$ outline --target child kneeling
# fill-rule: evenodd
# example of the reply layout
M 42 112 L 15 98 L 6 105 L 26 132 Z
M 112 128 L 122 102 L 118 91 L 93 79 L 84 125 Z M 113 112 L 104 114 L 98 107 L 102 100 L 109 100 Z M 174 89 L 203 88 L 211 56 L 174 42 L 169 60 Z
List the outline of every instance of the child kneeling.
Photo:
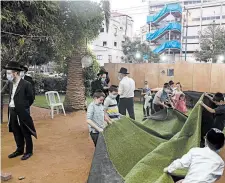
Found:
M 87 121 L 89 128 L 90 135 L 93 141 L 95 146 L 96 146 L 98 138 L 100 132 L 103 132 L 104 126 L 104 121 L 108 122 L 106 123 L 111 123 L 111 122 L 105 115 L 103 103 L 104 102 L 105 94 L 101 91 L 96 91 L 93 96 L 94 99 L 92 103 L 89 104 L 87 111 Z
M 198 183 L 202 182 L 207 183 L 213 183 L 221 177 L 223 173 L 224 167 L 224 162 L 222 158 L 218 154 L 220 150 L 224 145 L 225 138 L 223 132 L 215 128 L 213 128 L 207 133 L 206 138 L 206 147 L 204 148 L 193 148 L 185 155 L 180 159 L 175 160 L 171 165 L 164 169 L 164 172 L 169 173 L 173 173 L 175 170 L 183 168 L 189 168 L 188 172 L 185 178 L 185 179 L 179 181 L 178 183 Z

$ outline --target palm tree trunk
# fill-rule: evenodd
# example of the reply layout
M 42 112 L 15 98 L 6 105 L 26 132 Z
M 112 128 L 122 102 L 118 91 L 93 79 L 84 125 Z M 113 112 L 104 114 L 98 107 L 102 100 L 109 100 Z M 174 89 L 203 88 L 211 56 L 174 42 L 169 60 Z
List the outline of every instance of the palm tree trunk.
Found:
M 64 103 L 65 109 L 67 112 L 71 112 L 85 109 L 85 90 L 83 72 L 81 60 L 82 58 L 82 54 L 84 49 L 81 50 L 77 51 L 76 51 L 71 59 L 68 64 L 67 86 L 66 94 Z

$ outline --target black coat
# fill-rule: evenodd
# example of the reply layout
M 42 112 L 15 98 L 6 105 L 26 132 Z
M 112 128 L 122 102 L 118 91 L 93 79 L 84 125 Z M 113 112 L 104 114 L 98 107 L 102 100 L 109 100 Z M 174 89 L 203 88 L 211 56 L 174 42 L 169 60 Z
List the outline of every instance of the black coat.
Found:
M 33 94 L 34 96 L 34 100 L 35 98 L 35 84 L 32 78 L 32 77 L 26 75 L 24 76 L 24 80 L 25 80 L 31 83 L 32 87 Z
M 26 110 L 27 109 L 33 104 L 34 98 L 33 92 L 32 90 L 32 86 L 29 82 L 22 79 L 21 79 L 17 87 L 14 97 L 15 110 L 18 116 L 20 123 L 23 123 L 29 130 L 31 134 L 32 135 L 37 138 L 36 130 L 35 129 L 32 118 Z M 9 84 L 9 103 L 11 99 L 12 90 L 13 88 L 13 84 L 11 81 Z M 10 113 L 9 115 L 9 132 L 12 132 L 11 124 L 10 119 Z
M 91 84 L 91 95 L 92 97 L 94 93 L 98 90 L 104 91 L 102 90 L 104 90 L 103 87 L 101 80 L 102 79 L 98 79 L 94 80 Z

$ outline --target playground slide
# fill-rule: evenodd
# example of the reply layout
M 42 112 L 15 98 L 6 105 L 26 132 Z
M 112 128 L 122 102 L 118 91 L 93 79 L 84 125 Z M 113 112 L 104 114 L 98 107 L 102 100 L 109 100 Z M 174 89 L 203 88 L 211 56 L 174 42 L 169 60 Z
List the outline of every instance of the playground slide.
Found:
M 169 49 L 179 49 L 180 51 L 181 47 L 181 43 L 180 42 L 176 40 L 171 40 L 173 41 L 168 41 L 160 45 L 160 46 L 153 50 L 154 53 L 156 54 L 160 54 Z
M 160 11 L 156 14 L 152 16 L 148 16 L 147 18 L 147 22 L 148 24 L 152 23 L 155 24 L 162 20 L 163 19 L 171 13 L 172 15 L 176 17 L 180 17 L 182 13 L 182 6 L 181 8 L 180 4 L 169 4 L 167 5 Z
M 160 29 L 159 29 L 152 33 L 148 33 L 146 36 L 146 40 L 151 41 L 156 41 L 170 31 L 176 31 L 181 32 L 181 24 L 176 22 L 172 22 L 170 23 L 166 26 Z

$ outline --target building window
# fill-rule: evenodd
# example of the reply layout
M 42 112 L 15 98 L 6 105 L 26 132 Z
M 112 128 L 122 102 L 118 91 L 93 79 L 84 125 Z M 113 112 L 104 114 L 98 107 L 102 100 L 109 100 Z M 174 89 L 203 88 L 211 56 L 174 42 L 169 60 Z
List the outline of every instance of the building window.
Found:
M 174 76 L 174 69 L 167 69 L 167 76 Z
M 100 32 L 104 32 L 104 28 L 101 28 Z
M 112 61 L 112 55 L 108 55 L 108 60 L 110 64 Z
M 102 55 L 97 55 L 97 60 L 102 60 Z
M 192 21 L 200 21 L 200 18 L 193 18 Z
M 114 36 L 117 36 L 117 28 L 115 28 Z
M 103 41 L 103 46 L 107 46 L 107 42 L 105 41 Z
M 122 44 L 126 43 L 124 42 L 126 41 L 122 41 Z
M 183 39 L 198 39 L 200 37 L 198 36 L 186 36 L 188 37 L 184 36 Z
M 114 47 L 117 47 L 117 42 L 114 42 Z

